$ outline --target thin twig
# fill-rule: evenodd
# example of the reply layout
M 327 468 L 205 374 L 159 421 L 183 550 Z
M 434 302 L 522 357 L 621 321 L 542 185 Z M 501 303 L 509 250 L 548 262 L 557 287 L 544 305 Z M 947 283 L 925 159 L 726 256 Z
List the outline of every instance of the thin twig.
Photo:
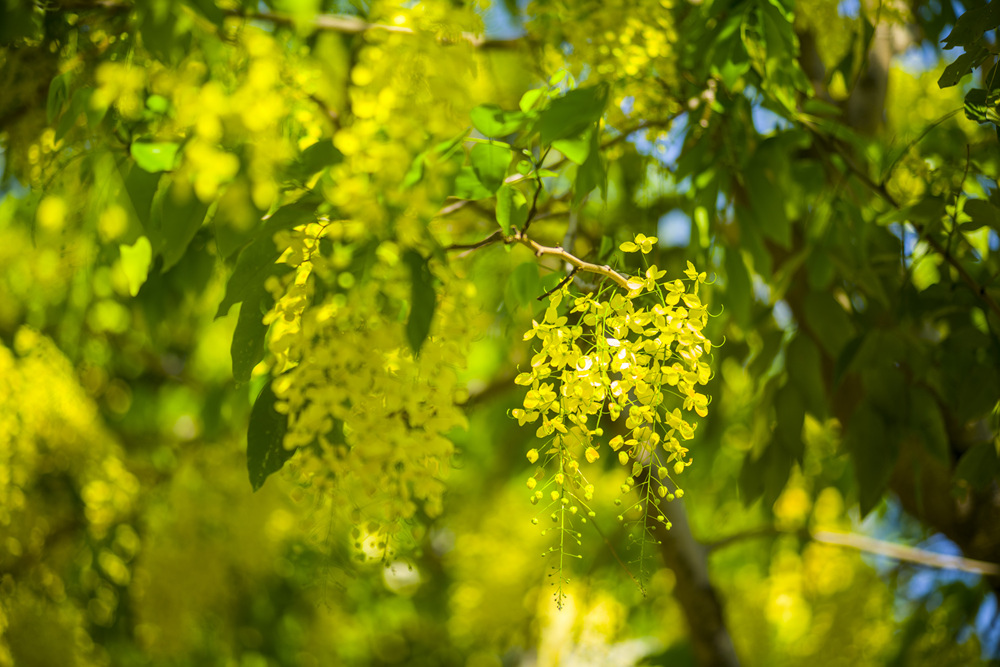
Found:
M 576 273 L 580 270 L 579 267 L 574 267 L 557 285 L 536 298 L 536 300 L 541 301 L 548 297 L 561 289 L 572 280 Z
M 498 230 L 481 241 L 469 244 L 453 244 L 446 247 L 445 250 L 450 251 L 469 250 L 473 250 L 502 241 L 507 242 L 501 230 Z

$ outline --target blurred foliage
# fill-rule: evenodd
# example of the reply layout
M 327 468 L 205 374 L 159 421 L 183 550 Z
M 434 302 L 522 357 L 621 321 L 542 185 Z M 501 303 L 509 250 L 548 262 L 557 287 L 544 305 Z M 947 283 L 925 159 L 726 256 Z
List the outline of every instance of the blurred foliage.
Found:
M 976 664 L 1000 657 L 996 580 L 890 562 L 808 539 L 809 530 L 857 531 L 999 563 L 1000 377 L 997 2 L 857 4 L 820 0 L 421 2 L 310 0 L 0 1 L 0 665 L 329 665 L 695 664 L 690 613 L 679 601 L 677 575 L 656 558 L 668 518 L 680 511 L 701 543 L 738 657 L 747 664 Z M 560 529 L 546 536 L 531 521 L 552 515 Z M 574 383 L 593 361 L 605 374 Z

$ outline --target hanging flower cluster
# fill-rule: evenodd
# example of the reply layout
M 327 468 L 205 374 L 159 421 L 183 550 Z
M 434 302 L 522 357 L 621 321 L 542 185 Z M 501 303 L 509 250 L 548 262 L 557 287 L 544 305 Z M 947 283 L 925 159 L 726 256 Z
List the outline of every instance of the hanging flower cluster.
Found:
M 517 375 L 515 382 L 528 388 L 521 407 L 511 412 L 520 424 L 537 424 L 536 436 L 549 439 L 543 450 L 531 449 L 526 458 L 538 467 L 527 482 L 533 504 L 543 503 L 559 542 L 549 552 L 558 555 L 559 588 L 555 597 L 560 601 L 564 558 L 576 556 L 567 552 L 567 539 L 579 544 L 581 534 L 573 528 L 573 520 L 596 516 L 591 507 L 595 489 L 586 474 L 586 464 L 596 464 L 608 447 L 621 465 L 628 466 L 628 476 L 620 488 L 623 496 L 636 499 L 617 516 L 619 522 L 635 522 L 639 530 L 640 550 L 655 539 L 651 531 L 658 524 L 671 527 L 658 505 L 684 494 L 674 480 L 691 462 L 686 444 L 693 438 L 697 424 L 693 416 L 704 417 L 708 414 L 709 397 L 698 390 L 709 381 L 711 342 L 703 334 L 709 315 L 697 292 L 706 279 L 689 261 L 684 279 L 661 281 L 666 273 L 650 265 L 643 275 L 629 279 L 626 294 L 612 288 L 572 298 L 566 288 L 552 294 L 541 322 L 535 321 L 523 338 L 537 340 L 537 351 L 530 361 L 530 369 Z M 650 253 L 657 240 L 640 234 L 620 247 L 625 252 Z M 605 440 L 605 431 L 618 433 Z

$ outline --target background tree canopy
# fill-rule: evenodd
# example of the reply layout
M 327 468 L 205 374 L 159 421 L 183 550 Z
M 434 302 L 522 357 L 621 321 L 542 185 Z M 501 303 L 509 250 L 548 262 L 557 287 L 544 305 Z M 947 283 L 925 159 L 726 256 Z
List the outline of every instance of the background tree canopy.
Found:
M 1000 172 L 996 1 L 714 0 L 434 2 L 268 0 L 0 1 L 0 665 L 659 664 L 977 664 L 1000 658 L 1000 338 Z

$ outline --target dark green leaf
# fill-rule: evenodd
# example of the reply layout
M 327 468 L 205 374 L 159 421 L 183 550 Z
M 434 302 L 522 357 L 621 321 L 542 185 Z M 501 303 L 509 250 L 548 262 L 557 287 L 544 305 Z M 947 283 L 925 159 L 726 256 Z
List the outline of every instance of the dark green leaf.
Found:
M 331 141 L 327 139 L 318 141 L 305 149 L 298 158 L 289 168 L 289 177 L 304 183 L 324 168 L 337 164 L 342 161 L 343 155 L 336 149 Z
M 955 472 L 955 478 L 966 480 L 974 488 L 980 490 L 984 489 L 989 485 L 1000 470 L 996 446 L 993 442 L 984 442 L 973 446 L 964 453 L 957 466 Z
M 767 447 L 762 457 L 763 473 L 763 501 L 770 508 L 781 494 L 788 481 L 794 460 L 784 447 L 772 442 Z
M 596 130 L 591 132 L 589 140 L 591 143 L 586 160 L 578 167 L 575 181 L 573 203 L 578 206 L 588 194 L 596 187 L 600 188 L 602 198 L 607 199 L 607 171 L 604 159 L 601 154 Z
M 988 123 L 988 95 L 986 89 L 973 88 L 967 93 L 964 99 L 964 109 L 966 117 L 971 120 L 981 123 Z
M 996 206 L 985 200 L 977 199 L 966 200 L 963 210 L 967 214 L 972 218 L 971 222 L 967 222 L 962 225 L 963 230 L 975 230 L 985 226 L 991 228 L 1000 232 L 1000 210 Z
M 775 408 L 777 422 L 775 428 L 775 439 L 790 457 L 802 464 L 804 452 L 804 445 L 801 435 L 804 422 L 805 406 L 797 387 L 787 384 L 780 388 L 775 397 Z
M 263 286 L 266 279 L 272 275 L 280 275 L 290 270 L 289 266 L 275 263 L 280 254 L 273 240 L 275 232 L 314 220 L 315 215 L 312 209 L 315 205 L 315 200 L 310 199 L 283 207 L 271 215 L 256 233 L 253 240 L 240 254 L 226 288 L 226 292 L 215 317 L 225 315 L 234 304 L 242 302 Z
M 432 275 L 427 264 L 427 260 L 414 250 L 408 250 L 404 255 L 404 260 L 410 269 L 411 279 L 411 290 L 410 309 L 406 327 L 408 343 L 415 354 L 419 354 L 421 348 L 430 332 L 434 311 L 436 307 L 436 292 Z
M 734 247 L 727 247 L 725 258 L 725 268 L 727 284 L 726 291 L 727 296 L 726 303 L 735 321 L 742 329 L 747 330 L 750 325 L 750 319 L 752 300 L 752 294 L 749 274 L 739 249 Z
M 887 428 L 882 418 L 870 404 L 862 403 L 852 414 L 844 436 L 844 440 L 853 462 L 859 489 L 859 500 L 862 516 L 867 515 L 880 501 L 886 489 L 891 472 L 899 455 L 898 440 L 898 431 Z
M 476 143 L 470 151 L 470 160 L 472 168 L 483 187 L 492 194 L 503 184 L 512 156 L 510 149 L 506 144 L 482 143 Z
M 216 4 L 214 0 L 186 0 L 186 3 L 196 9 L 198 12 L 212 23 L 221 28 L 226 15 L 221 10 Z
M 1000 24 L 1000 4 L 995 0 L 966 11 L 958 17 L 951 32 L 943 41 L 945 50 L 951 49 L 957 46 L 961 46 L 968 50 L 979 42 L 986 31 L 996 29 Z
M 853 338 L 845 344 L 843 346 L 836 358 L 833 377 L 833 387 L 838 387 L 845 374 L 849 371 L 858 352 L 861 348 L 865 340 L 864 334 Z
M 267 290 L 260 289 L 253 295 L 242 302 L 231 345 L 232 369 L 234 379 L 239 383 L 244 383 L 250 380 L 253 369 L 263 357 L 265 339 L 268 327 L 263 323 L 263 311 L 274 302 Z
M 948 463 L 950 459 L 949 450 L 949 441 L 944 420 L 939 405 L 928 391 L 918 386 L 911 386 L 909 394 L 910 427 L 925 446 L 929 453 L 943 463 Z
M 175 143 L 166 142 L 154 143 L 133 142 L 130 147 L 131 154 L 141 168 L 150 173 L 169 171 L 174 168 L 179 145 Z
M 151 215 L 153 202 L 161 179 L 161 174 L 148 172 L 142 169 L 137 165 L 133 165 L 124 180 L 125 189 L 137 218 L 147 233 L 151 233 Z M 153 242 L 154 250 L 158 244 Z M 152 235 L 149 240 L 153 241 Z
M 826 398 L 821 369 L 821 359 L 819 350 L 809 337 L 799 333 L 789 344 L 786 353 L 786 367 L 792 385 L 798 393 L 807 410 L 821 421 L 826 415 Z
M 990 53 L 984 48 L 978 46 L 975 50 L 961 54 L 958 58 L 946 67 L 939 79 L 938 84 L 940 88 L 945 88 L 953 86 L 968 74 L 984 60 Z
M 777 355 L 781 348 L 781 343 L 784 335 L 782 331 L 778 330 L 771 330 L 762 334 L 762 348 L 749 364 L 749 371 L 752 377 L 759 378 L 763 377 L 771 367 Z
M 188 189 L 182 189 L 175 185 L 162 196 L 160 216 L 160 232 L 162 236 L 162 247 L 159 252 L 163 257 L 163 271 L 165 272 L 178 262 L 184 254 L 189 244 L 202 225 L 209 206 L 201 201 Z
M 247 433 L 247 462 L 250 482 L 254 491 L 260 490 L 268 476 L 281 469 L 294 452 L 285 448 L 283 442 L 287 429 L 287 417 L 274 409 L 276 399 L 269 380 L 257 398 L 252 409 Z
M 540 139 L 543 146 L 549 146 L 554 141 L 578 135 L 590 125 L 595 123 L 602 117 L 608 98 L 608 86 L 602 85 L 587 87 L 569 91 L 562 97 L 554 99 L 547 108 L 540 113 L 537 128 L 540 133 Z
M 776 156 L 774 151 L 759 150 L 748 163 L 745 174 L 746 184 L 755 223 L 762 233 L 787 249 L 791 239 L 791 226 L 785 208 L 786 195 L 782 177 L 787 169 L 784 156 Z
M 854 336 L 855 332 L 849 316 L 838 301 L 828 292 L 811 292 L 806 296 L 805 309 L 805 318 L 807 323 L 815 333 L 817 339 L 822 348 L 832 357 L 836 358 L 845 344 Z

